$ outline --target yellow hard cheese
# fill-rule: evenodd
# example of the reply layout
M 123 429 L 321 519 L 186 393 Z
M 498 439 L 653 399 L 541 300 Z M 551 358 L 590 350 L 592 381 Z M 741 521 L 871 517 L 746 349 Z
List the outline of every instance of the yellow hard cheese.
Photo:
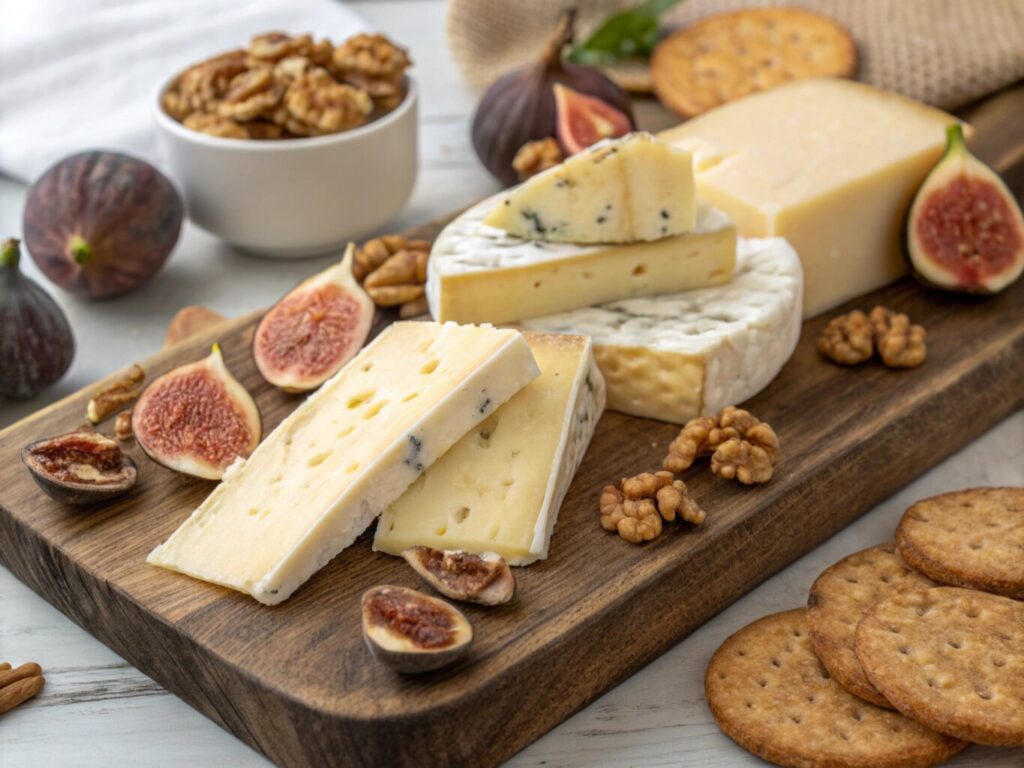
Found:
M 486 225 L 483 220 L 494 203 L 494 197 L 475 206 L 451 222 L 436 239 L 429 260 L 426 292 L 432 315 L 441 321 L 508 323 L 622 299 L 677 292 L 727 283 L 734 275 L 737 231 L 723 211 L 700 205 L 695 228 L 691 232 L 648 242 L 601 245 L 583 245 L 527 240 Z
M 462 549 L 477 553 L 496 552 L 513 565 L 523 565 L 546 557 L 558 510 L 583 457 L 604 406 L 606 388 L 592 356 L 590 339 L 581 336 L 549 334 L 525 334 L 542 374 L 467 435 L 429 469 L 380 517 L 373 548 L 397 555 L 410 546 L 423 545 L 441 549 Z
M 247 593 L 266 605 L 284 601 L 314 573 L 349 545 L 441 455 L 539 374 L 528 345 L 518 331 L 418 322 L 393 324 L 283 421 L 258 447 L 248 460 L 236 462 L 202 505 L 148 558 L 148 562 Z
M 902 219 L 913 193 L 944 150 L 946 126 L 955 120 L 950 115 L 903 97 L 848 80 L 820 79 L 798 81 L 730 103 L 659 135 L 661 139 L 693 152 L 699 197 L 727 212 L 746 237 L 782 236 L 792 244 L 802 260 L 805 278 L 804 317 L 812 316 L 894 280 L 904 273 L 899 240 Z
M 519 237 L 552 242 L 590 243 L 627 243 L 655 240 L 693 230 L 696 214 L 692 156 L 689 152 L 669 146 L 646 133 L 635 133 L 622 138 L 603 141 L 528 180 L 504 195 L 486 218 L 485 223 Z

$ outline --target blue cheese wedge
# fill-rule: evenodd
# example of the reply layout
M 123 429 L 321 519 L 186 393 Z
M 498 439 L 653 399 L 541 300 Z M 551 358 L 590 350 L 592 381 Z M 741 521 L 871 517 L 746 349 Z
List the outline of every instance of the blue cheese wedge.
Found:
M 661 142 L 648 133 L 634 133 L 622 138 L 605 140 L 532 177 L 492 202 L 485 223 L 515 236 L 551 242 L 586 243 L 631 243 L 655 240 L 692 231 L 696 221 L 696 203 L 693 158 L 689 151 Z
M 208 498 L 148 559 L 150 563 L 243 592 L 266 604 L 279 603 L 352 542 L 432 464 L 467 433 L 540 374 L 529 347 L 519 331 L 449 324 L 417 322 L 393 324 L 301 405 L 263 441 L 249 459 L 236 462 Z
M 479 203 L 449 224 L 435 241 L 428 266 L 426 292 L 432 315 L 440 321 L 508 323 L 627 298 L 679 292 L 728 282 L 734 273 L 737 231 L 724 213 L 711 207 L 699 206 L 694 231 L 654 241 L 614 245 L 580 245 L 523 239 L 484 222 L 497 197 Z
M 739 240 L 735 278 L 726 285 L 675 294 L 616 302 L 530 320 L 522 325 L 532 330 L 589 335 L 593 341 L 595 358 L 608 386 L 608 409 L 629 414 L 679 423 L 752 398 L 772 381 L 794 350 L 800 334 L 803 279 L 800 261 L 794 249 L 782 238 Z
M 373 548 L 395 555 L 412 546 L 423 545 L 439 549 L 501 554 L 511 565 L 525 565 L 547 557 L 549 544 L 561 503 L 581 462 L 605 404 L 605 385 L 593 358 L 590 340 L 582 336 L 526 333 L 526 337 L 542 374 L 474 429 L 428 469 L 379 519 Z

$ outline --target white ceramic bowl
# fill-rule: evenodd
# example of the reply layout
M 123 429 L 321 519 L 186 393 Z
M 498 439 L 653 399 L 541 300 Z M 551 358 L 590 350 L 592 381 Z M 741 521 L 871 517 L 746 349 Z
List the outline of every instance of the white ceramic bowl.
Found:
M 170 172 L 183 194 L 192 222 L 238 248 L 268 257 L 287 258 L 310 256 L 340 249 L 349 240 L 357 239 L 384 225 L 401 210 L 411 195 L 417 172 L 417 88 L 414 80 L 407 77 L 407 93 L 402 103 L 388 114 L 361 127 L 330 136 L 273 141 L 229 139 L 206 135 L 184 127 L 164 112 L 159 103 L 166 84 L 159 90 L 153 103 L 159 148 Z

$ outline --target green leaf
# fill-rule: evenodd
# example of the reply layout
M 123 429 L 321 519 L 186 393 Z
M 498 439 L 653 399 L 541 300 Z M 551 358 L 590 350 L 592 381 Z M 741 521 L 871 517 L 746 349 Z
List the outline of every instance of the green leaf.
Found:
M 646 0 L 637 6 L 610 16 L 582 44 L 575 46 L 569 55 L 569 59 L 577 63 L 590 65 L 609 64 L 623 58 L 638 56 L 645 58 L 650 56 L 656 44 L 660 17 L 667 10 L 677 4 L 680 0 Z

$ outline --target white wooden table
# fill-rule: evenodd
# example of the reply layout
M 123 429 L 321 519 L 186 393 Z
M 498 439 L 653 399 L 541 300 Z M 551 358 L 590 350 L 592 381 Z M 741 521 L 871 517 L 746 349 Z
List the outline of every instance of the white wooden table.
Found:
M 914 499 L 971 485 L 1024 484 L 1024 413 L 1018 413 L 734 604 L 659 659 L 530 746 L 508 764 L 512 766 L 733 766 L 762 764 L 738 748 L 717 730 L 703 699 L 703 670 L 714 649 L 733 631 L 764 614 L 801 605 L 816 574 L 844 555 L 890 538 L 900 514 Z M 39 661 L 47 675 L 47 687 L 36 700 L 0 718 L 0 768 L 31 766 L 197 766 L 270 766 L 267 760 L 184 704 L 86 633 L 0 567 L 0 661 Z M 232 252 L 204 233 L 189 226 L 172 260 L 159 279 L 132 295 L 104 304 L 80 303 L 53 289 L 75 327 L 79 351 L 69 376 L 35 400 L 17 404 L 0 402 L 0 427 L 157 349 L 172 314 L 186 303 L 204 304 L 232 317 L 270 304 L 297 281 L 321 268 L 327 261 L 279 262 L 255 260 Z M 476 97 L 462 82 L 446 51 L 441 0 L 376 1 L 351 3 L 371 24 L 411 47 L 423 93 L 420 179 L 411 203 L 390 230 L 412 225 L 477 200 L 498 188 L 475 160 L 469 143 L 468 122 Z M 0 235 L 19 234 L 24 186 L 0 178 Z M 1024 750 L 971 749 L 951 765 L 1011 768 L 1024 766 Z M 25 270 L 35 276 L 34 265 L 26 258 Z

